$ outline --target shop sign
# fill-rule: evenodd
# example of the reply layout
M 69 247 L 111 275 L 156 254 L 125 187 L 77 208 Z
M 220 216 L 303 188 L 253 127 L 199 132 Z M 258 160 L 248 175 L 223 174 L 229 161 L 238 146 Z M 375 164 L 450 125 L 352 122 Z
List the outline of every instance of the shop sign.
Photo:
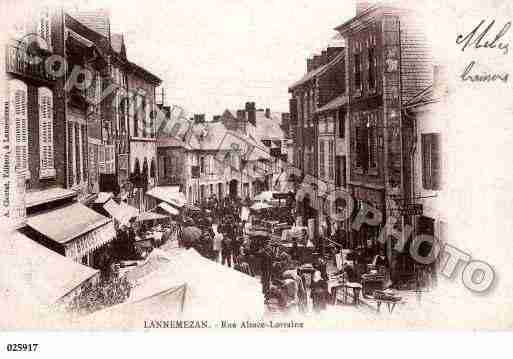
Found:
M 407 204 L 398 208 L 397 210 L 401 215 L 406 216 L 415 216 L 422 215 L 423 213 L 423 206 L 422 204 L 410 203 L 412 204 Z

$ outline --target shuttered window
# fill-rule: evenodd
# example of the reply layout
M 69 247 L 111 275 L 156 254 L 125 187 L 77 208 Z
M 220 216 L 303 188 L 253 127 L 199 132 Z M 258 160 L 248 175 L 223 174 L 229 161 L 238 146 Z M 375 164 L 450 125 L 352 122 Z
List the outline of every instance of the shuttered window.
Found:
M 47 44 L 50 48 L 51 44 L 51 32 L 50 11 L 48 7 L 45 7 L 40 13 L 40 19 L 38 29 L 39 36 L 46 41 Z
M 361 73 L 361 56 L 358 52 L 357 54 L 354 54 L 354 79 L 355 88 L 356 90 L 361 89 L 362 82 Z
M 39 146 L 40 168 L 40 178 L 47 178 L 55 176 L 54 155 L 53 123 L 53 96 L 50 89 L 43 87 L 38 89 L 39 115 Z
M 356 167 L 367 170 L 369 156 L 368 155 L 369 150 L 368 147 L 368 129 L 365 127 L 356 127 Z
M 376 130 L 374 127 L 370 127 L 367 132 L 368 138 L 368 144 L 369 162 L 368 167 L 371 169 L 377 169 L 378 165 L 377 158 L 378 154 L 377 145 L 377 141 Z
M 326 177 L 325 176 L 325 141 L 321 140 L 319 144 L 319 176 L 322 178 Z
M 98 163 L 99 173 L 103 173 L 102 174 L 106 173 L 106 150 L 104 145 L 100 145 L 98 148 Z
M 440 190 L 440 133 L 431 133 L 429 134 L 422 134 L 421 140 L 422 150 L 422 180 L 424 189 L 433 190 Z
M 334 167 L 334 142 L 335 141 L 331 140 L 329 142 L 329 150 L 328 167 L 329 179 L 333 180 L 335 176 Z
M 25 173 L 27 178 L 31 177 L 28 170 L 28 140 L 27 117 L 27 86 L 22 82 L 18 80 L 10 80 L 10 90 L 11 112 L 13 115 L 15 126 L 15 155 L 16 171 Z

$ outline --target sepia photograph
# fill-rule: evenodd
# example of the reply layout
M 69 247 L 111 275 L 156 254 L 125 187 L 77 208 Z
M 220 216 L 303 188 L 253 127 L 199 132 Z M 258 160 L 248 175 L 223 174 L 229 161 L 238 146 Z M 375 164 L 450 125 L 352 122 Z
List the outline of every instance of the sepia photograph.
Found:
M 495 330 L 513 329 L 513 121 L 512 61 L 509 49 L 513 4 L 507 1 L 365 1 L 355 0 L 163 1 L 76 0 L 70 1 L 1 0 L 0 63 L 0 280 L 0 331 L 139 332 L 143 337 L 152 333 L 261 331 L 275 333 L 326 329 L 344 331 Z M 5 344 L 1 351 L 37 352 L 36 341 Z

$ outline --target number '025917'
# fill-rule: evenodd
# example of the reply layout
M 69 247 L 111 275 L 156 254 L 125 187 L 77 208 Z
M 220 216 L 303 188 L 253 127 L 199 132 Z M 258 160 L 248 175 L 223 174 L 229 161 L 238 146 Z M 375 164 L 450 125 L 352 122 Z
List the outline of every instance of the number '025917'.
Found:
M 38 344 L 7 344 L 6 348 L 8 352 L 34 352 L 38 349 Z

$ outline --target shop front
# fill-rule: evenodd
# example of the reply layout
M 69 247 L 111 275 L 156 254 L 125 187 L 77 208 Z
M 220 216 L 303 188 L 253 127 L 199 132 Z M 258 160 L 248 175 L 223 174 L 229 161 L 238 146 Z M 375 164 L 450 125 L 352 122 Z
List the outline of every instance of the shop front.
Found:
M 385 259 L 388 263 L 390 259 L 386 244 L 381 243 L 378 239 L 386 221 L 385 200 L 384 190 L 379 189 L 369 188 L 361 186 L 352 186 L 351 190 L 354 201 L 354 208 L 351 220 L 349 243 L 350 249 L 358 251 L 361 262 L 366 265 L 374 262 L 377 256 Z M 367 213 L 369 218 L 371 212 L 378 210 L 381 214 L 381 222 L 376 224 L 371 220 L 367 220 L 373 224 L 363 223 L 357 229 L 353 224 L 362 222 L 357 220 L 357 216 Z
M 103 216 L 82 204 L 77 202 L 73 202 L 53 209 L 32 215 L 27 218 L 27 227 L 24 228 L 23 232 L 35 241 L 56 252 L 77 262 L 94 268 L 98 268 L 100 264 L 99 258 L 106 245 L 114 239 L 116 234 L 112 220 Z

